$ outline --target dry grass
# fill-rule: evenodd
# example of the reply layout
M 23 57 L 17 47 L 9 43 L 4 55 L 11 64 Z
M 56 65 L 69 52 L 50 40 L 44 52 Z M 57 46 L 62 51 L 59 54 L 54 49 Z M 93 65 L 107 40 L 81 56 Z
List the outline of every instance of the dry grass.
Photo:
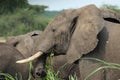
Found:
M 0 37 L 0 42 L 6 42 L 5 38 L 4 37 Z

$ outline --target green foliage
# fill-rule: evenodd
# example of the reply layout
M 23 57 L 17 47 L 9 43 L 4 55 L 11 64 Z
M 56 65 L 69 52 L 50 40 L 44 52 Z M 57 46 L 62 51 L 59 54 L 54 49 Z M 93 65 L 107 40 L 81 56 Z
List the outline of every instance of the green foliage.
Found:
M 108 62 L 95 58 L 83 58 L 81 59 L 88 60 L 93 60 L 98 62 L 104 65 L 102 66 L 98 68 L 97 68 L 88 75 L 86 77 L 84 80 L 89 80 L 90 77 L 94 75 L 94 74 L 100 70 L 105 69 L 113 69 L 120 70 L 120 64 L 112 63 Z M 50 64 L 52 63 L 48 64 L 45 66 L 48 68 L 47 75 L 45 78 L 46 79 L 39 79 L 41 78 L 37 79 L 35 80 L 63 80 L 58 77 L 59 73 L 59 70 L 56 74 L 53 70 L 53 66 Z M 9 74 L 5 73 L 0 73 L 0 76 L 4 76 L 5 78 L 5 80 L 18 80 L 18 75 L 15 78 Z M 69 76 L 69 80 L 78 80 L 76 76 L 75 75 L 73 76 Z M 32 63 L 30 63 L 30 71 L 32 67 Z M 52 56 L 51 54 L 50 58 L 51 60 L 53 55 Z M 30 80 L 30 76 L 31 77 L 30 75 L 28 80 Z M 21 79 L 20 78 L 19 80 L 20 80 L 22 80 L 22 76 Z M 49 61 L 51 62 L 52 60 Z
M 46 11 L 44 10 L 48 7 L 47 6 L 41 5 L 32 5 L 28 4 L 28 0 L 11 0 L 13 1 L 9 0 L 0 0 L 0 14 L 3 14 L 1 15 L 0 16 L 0 36 L 3 37 L 10 36 L 14 36 L 27 33 L 28 32 L 35 30 L 44 30 L 44 29 L 50 21 L 51 21 L 54 15 L 52 15 L 52 17 L 47 17 L 42 15 L 40 15 Z
M 46 65 L 47 71 L 47 77 L 46 75 L 45 80 L 62 80 L 57 76 L 59 75 L 59 71 L 56 73 L 54 72 L 52 62 L 53 64 L 52 60 L 54 55 L 54 53 L 51 53 L 50 58 L 49 56 L 49 61 Z
M 53 54 L 52 52 L 49 58 L 49 62 L 47 64 L 46 62 L 47 73 L 46 77 L 43 79 L 41 79 L 39 78 L 35 80 L 61 80 L 63 79 L 59 78 L 60 73 L 59 75 L 60 72 L 59 71 L 55 72 L 54 73 L 52 62 L 53 64 L 52 60 L 54 56 L 54 52 Z M 75 76 L 69 76 L 69 80 L 77 80 L 77 77 Z M 60 67 L 63 68 L 63 67 L 64 66 Z
M 30 5 L 28 9 L 29 11 L 34 10 L 34 14 L 37 14 L 45 12 L 45 10 L 47 7 L 48 6 L 40 5 Z
M 40 15 L 42 16 L 50 18 L 53 18 L 62 12 L 63 11 L 46 11 L 42 14 Z
M 14 77 L 11 75 L 7 73 L 2 73 L 1 71 L 0 76 L 0 80 L 24 80 L 22 79 L 22 75 L 19 73 L 15 75 L 17 76 Z M 32 62 L 30 62 L 29 65 L 30 66 L 29 69 L 29 76 L 27 80 L 31 80 L 31 73 L 30 73 L 32 69 Z M 1 77 L 2 75 L 2 79 Z M 3 78 L 4 78 L 5 79 L 3 79 Z
M 44 29 L 51 19 L 46 17 L 42 17 L 37 14 L 41 14 L 42 13 L 46 10 L 44 9 L 48 7 L 47 6 L 41 5 L 42 6 L 38 5 L 30 5 L 28 4 L 28 0 L 0 0 L 0 14 L 3 14 L 1 15 L 0 16 L 0 36 L 13 36 L 22 34 L 35 30 L 44 30 Z
M 102 8 L 110 9 L 119 13 L 120 13 L 120 8 L 116 5 L 103 4 L 101 7 Z
M 9 74 L 5 73 L 0 73 L 0 76 L 4 76 L 5 78 L 5 80 L 15 80 L 15 78 Z M 2 79 L 0 78 L 0 80 L 4 80 Z
M 32 62 L 29 62 L 29 75 L 28 80 L 31 80 L 32 75 L 31 74 L 32 69 L 33 67 Z
M 47 80 L 63 80 L 58 77 L 59 71 L 56 73 L 52 71 L 54 70 L 48 69 L 46 78 L 44 79 Z
M 78 80 L 76 76 L 76 75 L 72 76 L 69 76 L 69 80 Z
M 0 0 L 0 14 L 7 13 L 12 13 L 18 8 L 24 8 L 28 6 L 28 1 L 26 0 Z
M 51 18 L 44 17 L 37 15 L 32 14 L 35 12 L 33 11 L 28 11 L 20 10 L 17 12 L 12 14 L 6 15 L 1 15 L 0 18 L 0 36 L 5 36 L 18 35 L 22 34 L 35 30 L 44 30 L 44 29 L 51 20 Z
M 11 75 L 7 73 L 0 73 L 0 80 L 23 80 L 22 77 L 23 76 L 19 73 L 15 75 L 17 76 L 14 77 Z

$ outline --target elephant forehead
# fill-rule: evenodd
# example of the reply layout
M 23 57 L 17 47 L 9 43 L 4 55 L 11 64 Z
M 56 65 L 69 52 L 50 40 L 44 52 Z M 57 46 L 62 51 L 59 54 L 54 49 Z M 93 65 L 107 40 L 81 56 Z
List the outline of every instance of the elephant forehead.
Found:
M 50 26 L 53 28 L 57 28 L 68 23 L 68 21 L 66 20 L 61 20 L 53 22 Z

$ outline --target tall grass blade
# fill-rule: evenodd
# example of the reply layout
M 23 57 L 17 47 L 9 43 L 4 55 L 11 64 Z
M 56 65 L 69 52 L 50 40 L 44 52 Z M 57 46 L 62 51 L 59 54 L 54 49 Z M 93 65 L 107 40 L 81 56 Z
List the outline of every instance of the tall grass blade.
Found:
M 14 77 L 9 74 L 5 73 L 0 73 L 0 76 L 5 76 L 6 79 L 11 80 L 15 80 Z
M 97 61 L 103 64 L 108 65 L 112 65 L 120 67 L 120 64 L 113 63 L 107 62 L 106 61 L 95 58 L 92 58 L 89 57 L 85 58 L 81 58 L 87 60 L 92 60 Z
M 97 72 L 102 69 L 115 69 L 120 70 L 120 67 L 112 66 L 104 66 L 100 67 L 96 69 L 88 75 L 86 76 L 84 80 L 86 80 L 92 76 Z

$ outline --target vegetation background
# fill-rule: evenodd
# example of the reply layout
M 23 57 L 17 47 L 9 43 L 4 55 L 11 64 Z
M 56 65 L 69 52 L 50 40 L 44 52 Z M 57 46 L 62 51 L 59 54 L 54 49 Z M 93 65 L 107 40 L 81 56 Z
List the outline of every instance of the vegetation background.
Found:
M 35 30 L 44 30 L 44 29 L 47 25 L 60 11 L 46 11 L 44 10 L 48 7 L 47 6 L 41 5 L 30 5 L 27 0 L 0 0 L 0 36 L 2 37 L 18 35 L 22 34 Z
M 0 0 L 0 37 L 13 36 L 27 33 L 28 32 L 35 30 L 44 30 L 44 29 L 51 20 L 57 15 L 63 11 L 48 11 L 44 10 L 49 6 L 41 5 L 30 5 L 28 2 L 28 0 Z M 117 7 L 119 6 L 107 5 L 105 4 L 101 7 L 108 8 L 109 8 L 118 12 L 120 12 L 119 8 Z

